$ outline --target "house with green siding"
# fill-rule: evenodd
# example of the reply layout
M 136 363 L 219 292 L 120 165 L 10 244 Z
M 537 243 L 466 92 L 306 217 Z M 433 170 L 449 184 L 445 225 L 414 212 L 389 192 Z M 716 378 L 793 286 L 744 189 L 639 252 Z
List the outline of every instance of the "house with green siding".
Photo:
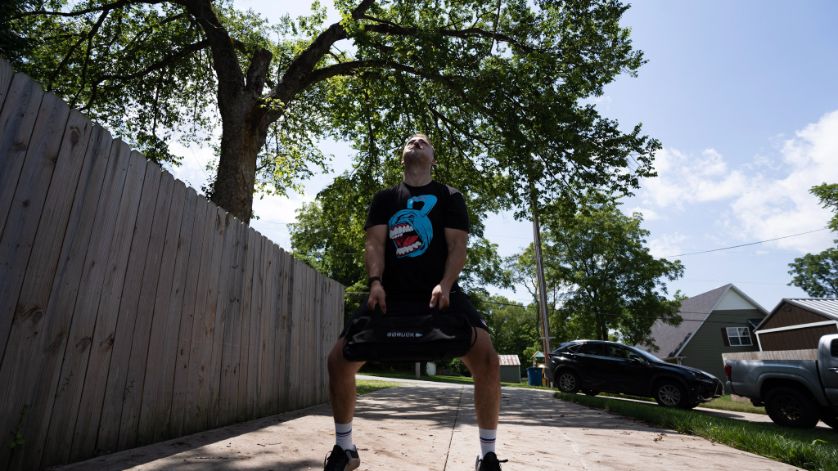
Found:
M 651 331 L 652 345 L 637 345 L 665 361 L 701 369 L 724 381 L 722 354 L 733 352 L 759 351 L 758 343 L 753 333 L 756 326 L 769 314 L 766 310 L 732 283 L 720 287 L 684 300 L 679 310 L 682 321 L 678 326 L 664 323 L 659 320 L 654 323 Z

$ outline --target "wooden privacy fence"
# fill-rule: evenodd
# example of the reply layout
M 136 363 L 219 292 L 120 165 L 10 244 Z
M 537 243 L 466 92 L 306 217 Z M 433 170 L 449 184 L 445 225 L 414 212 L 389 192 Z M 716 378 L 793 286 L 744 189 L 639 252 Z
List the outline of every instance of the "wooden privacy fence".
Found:
M 327 401 L 327 381 L 324 358 L 341 329 L 343 287 L 295 260 L 276 245 L 202 197 L 51 94 L 0 59 L 0 350 L 0 469 L 37 469 Z

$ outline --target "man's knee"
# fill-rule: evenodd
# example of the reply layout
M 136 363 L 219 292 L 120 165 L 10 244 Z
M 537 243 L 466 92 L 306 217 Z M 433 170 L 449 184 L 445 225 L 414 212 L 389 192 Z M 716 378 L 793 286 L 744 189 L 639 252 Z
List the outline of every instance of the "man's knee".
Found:
M 486 331 L 478 328 L 477 333 L 478 336 L 474 345 L 464 359 L 466 364 L 473 373 L 483 373 L 497 371 L 499 372 L 499 358 L 494 348 L 490 337 Z
M 343 348 L 346 341 L 341 337 L 334 345 L 327 358 L 327 365 L 329 374 L 332 378 L 338 375 L 354 375 L 360 368 L 363 364 L 363 362 L 353 362 L 346 360 L 343 354 Z
M 343 349 L 344 339 L 340 338 L 335 344 L 329 354 L 327 360 L 328 369 L 330 374 L 334 374 L 347 366 L 347 362 L 343 356 Z

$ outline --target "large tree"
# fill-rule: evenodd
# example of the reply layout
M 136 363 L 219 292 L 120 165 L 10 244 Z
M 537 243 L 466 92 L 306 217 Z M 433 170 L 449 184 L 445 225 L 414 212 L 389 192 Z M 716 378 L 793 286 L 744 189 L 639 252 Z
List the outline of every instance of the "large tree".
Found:
M 209 139 L 219 129 L 217 173 L 208 190 L 212 200 L 246 222 L 250 219 L 254 190 L 283 191 L 326 161 L 316 144 L 325 136 L 352 143 L 360 171 L 383 181 L 380 164 L 406 135 L 418 129 L 432 134 L 451 174 L 470 175 L 471 190 L 491 191 L 507 205 L 521 209 L 533 203 L 545 204 L 559 195 L 573 195 L 591 186 L 624 193 L 637 185 L 637 178 L 651 174 L 652 154 L 660 145 L 640 133 L 639 125 L 624 133 L 614 121 L 601 117 L 587 99 L 602 93 L 602 87 L 620 74 L 634 74 L 643 62 L 641 53 L 632 49 L 628 30 L 618 23 L 626 7 L 616 0 L 502 0 L 489 4 L 467 0 L 336 0 L 340 21 L 327 26 L 325 9 L 315 2 L 313 15 L 272 25 L 254 12 L 236 10 L 229 0 L 22 0 L 5 25 L 24 46 L 2 51 L 18 69 L 25 71 L 158 160 L 177 160 L 166 145 L 173 136 L 187 141 Z M 626 170 L 631 159 L 637 164 L 631 171 Z
M 621 212 L 617 203 L 600 195 L 589 195 L 578 204 L 556 204 L 544 212 L 543 255 L 548 296 L 551 306 L 551 334 L 560 341 L 576 338 L 590 338 L 607 339 L 613 336 L 629 344 L 648 343 L 651 326 L 658 319 L 668 323 L 679 323 L 677 312 L 681 300 L 669 298 L 666 282 L 675 280 L 683 274 L 683 267 L 680 262 L 654 258 L 646 245 L 647 230 L 641 227 L 642 217 L 638 214 L 627 216 Z M 531 246 L 519 256 L 513 259 L 519 278 L 533 291 L 535 285 L 533 251 Z
M 788 284 L 801 288 L 812 297 L 838 297 L 838 239 L 835 239 L 835 246 L 816 254 L 806 254 L 789 264 L 792 281 Z M 818 198 L 823 206 L 830 209 L 835 213 L 828 224 L 829 229 L 838 233 L 838 184 L 829 184 L 825 183 L 814 187 L 809 191 Z

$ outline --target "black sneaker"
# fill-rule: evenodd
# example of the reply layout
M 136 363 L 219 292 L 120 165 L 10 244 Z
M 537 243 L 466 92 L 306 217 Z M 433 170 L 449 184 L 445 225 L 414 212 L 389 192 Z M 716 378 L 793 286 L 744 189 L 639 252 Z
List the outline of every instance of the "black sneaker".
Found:
M 356 448 L 352 450 L 345 450 L 336 444 L 328 455 L 324 463 L 324 471 L 347 471 L 357 469 L 360 465 L 360 458 Z
M 500 463 L 504 463 L 509 460 L 499 460 L 494 452 L 487 452 L 482 459 L 478 457 L 475 464 L 475 471 L 501 471 Z

